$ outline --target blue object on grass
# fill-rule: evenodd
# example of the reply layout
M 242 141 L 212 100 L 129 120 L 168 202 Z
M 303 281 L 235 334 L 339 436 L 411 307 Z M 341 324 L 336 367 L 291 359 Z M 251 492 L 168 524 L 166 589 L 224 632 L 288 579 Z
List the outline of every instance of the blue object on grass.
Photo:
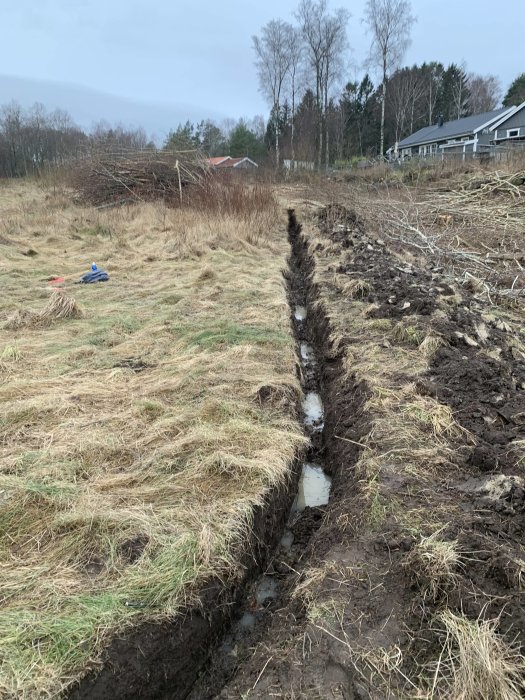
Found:
M 91 266 L 92 271 L 96 271 L 97 270 L 97 266 L 95 262 L 93 262 Z
M 94 270 L 94 271 L 87 273 L 80 278 L 79 283 L 84 283 L 88 284 L 89 283 L 104 282 L 109 280 L 109 276 L 106 271 L 99 269 Z

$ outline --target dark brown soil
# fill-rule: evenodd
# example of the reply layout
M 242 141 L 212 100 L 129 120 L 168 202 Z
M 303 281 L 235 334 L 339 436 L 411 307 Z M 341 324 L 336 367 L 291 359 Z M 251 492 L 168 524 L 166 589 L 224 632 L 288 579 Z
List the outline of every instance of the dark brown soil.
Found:
M 459 332 L 475 338 L 475 326 L 484 322 L 476 312 L 461 311 L 451 315 L 449 320 L 432 324 L 449 345 L 437 351 L 430 370 L 429 383 L 439 400 L 452 406 L 457 421 L 475 435 L 477 444 L 470 458 L 470 463 L 484 471 L 502 470 L 506 473 L 520 473 L 521 469 L 516 470 L 515 461 L 509 451 L 509 443 L 525 438 L 525 361 L 514 358 L 505 333 L 487 323 L 489 338 L 477 347 L 471 347 L 455 334 Z M 498 361 L 479 351 L 483 347 L 488 350 L 501 349 Z
M 463 290 L 460 308 L 448 310 L 444 318 L 422 319 L 421 327 L 436 332 L 446 343 L 435 354 L 426 385 L 422 384 L 422 392 L 432 395 L 453 408 L 456 420 L 476 437 L 477 447 L 472 451 L 470 463 L 484 471 L 502 470 L 506 473 L 517 473 L 508 449 L 509 443 L 515 440 L 525 439 L 525 358 L 509 344 L 509 334 L 498 328 L 496 318 L 485 322 L 482 313 L 483 309 L 473 294 Z M 442 275 L 401 261 L 390 253 L 382 241 L 368 237 L 360 227 L 346 231 L 347 248 L 352 248 L 351 253 L 342 253 L 342 262 L 335 268 L 336 274 L 369 281 L 372 290 L 366 298 L 377 307 L 368 313 L 371 318 L 401 318 L 405 316 L 428 316 L 436 310 L 440 301 L 453 295 L 454 291 Z M 358 216 L 339 205 L 332 205 L 327 209 L 331 214 L 319 216 L 324 223 L 327 215 L 332 224 L 338 215 L 342 223 L 358 220 Z M 499 358 L 495 359 L 479 350 L 499 351 Z M 480 338 L 476 330 L 484 326 L 485 332 Z M 336 227 L 336 238 L 340 236 L 340 230 Z
M 316 595 L 342 604 L 327 631 L 322 621 L 308 618 L 305 600 L 296 595 L 283 599 L 281 607 L 273 612 L 264 634 L 254 642 L 251 656 L 242 659 L 228 683 L 215 696 L 231 700 L 241 697 L 311 699 L 332 698 L 380 700 L 387 697 L 368 665 L 352 656 L 349 649 L 401 649 L 405 660 L 401 671 L 410 677 L 424 661 L 439 656 L 441 639 L 435 616 L 445 606 L 474 620 L 499 618 L 498 631 L 525 645 L 525 625 L 520 560 L 524 562 L 525 492 L 519 466 L 512 454 L 512 442 L 524 438 L 524 361 L 514 352 L 506 333 L 482 318 L 483 306 L 467 291 L 460 302 L 448 305 L 447 299 L 457 294 L 439 272 L 426 264 L 404 263 L 401 256 L 365 233 L 357 215 L 335 205 L 319 216 L 322 238 L 315 255 L 334 257 L 333 273 L 370 282 L 371 317 L 396 319 L 408 316 L 421 332 L 441 335 L 446 344 L 436 353 L 427 376 L 419 379 L 418 390 L 452 407 L 457 422 L 469 432 L 456 439 L 453 459 L 446 471 L 422 488 L 407 475 L 393 471 L 382 483 L 382 495 L 402 508 L 451 513 L 440 535 L 443 540 L 456 540 L 461 556 L 456 587 L 429 601 L 404 562 L 418 539 L 389 514 L 380 529 L 363 525 L 360 485 L 353 473 L 361 437 L 369 431 L 368 417 L 362 410 L 369 393 L 367 385 L 342 372 L 340 344 L 337 353 L 330 343 L 334 330 L 316 302 L 319 293 L 310 276 L 315 264 L 292 214 L 290 219 L 291 235 L 298 268 L 307 274 L 308 311 L 315 316 L 315 346 L 322 363 L 322 395 L 325 406 L 325 467 L 333 476 L 331 499 L 319 528 L 314 531 L 299 562 L 295 564 L 295 585 L 301 587 L 313 570 L 326 572 Z M 327 277 L 324 283 L 333 295 L 344 294 L 344 285 L 333 285 Z M 394 698 L 407 696 L 402 684 L 391 688 Z M 501 347 L 498 361 L 486 354 Z M 484 322 L 489 336 L 476 332 Z M 356 339 L 348 337 L 345 342 L 351 346 Z M 464 336 L 478 343 L 471 346 Z

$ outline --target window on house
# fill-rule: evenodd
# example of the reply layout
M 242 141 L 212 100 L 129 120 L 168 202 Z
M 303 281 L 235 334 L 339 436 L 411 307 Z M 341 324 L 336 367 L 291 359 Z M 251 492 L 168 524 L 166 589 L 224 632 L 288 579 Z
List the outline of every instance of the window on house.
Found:
M 520 132 L 519 128 L 517 129 L 515 129 L 507 130 L 507 136 L 508 138 L 517 137 L 519 136 Z

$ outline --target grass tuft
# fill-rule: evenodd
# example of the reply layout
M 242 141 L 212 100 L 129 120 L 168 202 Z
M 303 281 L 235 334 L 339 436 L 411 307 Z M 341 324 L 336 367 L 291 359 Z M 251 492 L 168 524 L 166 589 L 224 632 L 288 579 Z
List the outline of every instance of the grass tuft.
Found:
M 370 293 L 372 288 L 369 282 L 365 280 L 361 279 L 352 279 L 345 283 L 342 289 L 344 295 L 352 299 L 363 299 L 367 297 Z
M 26 309 L 18 310 L 9 318 L 4 327 L 8 330 L 17 330 L 24 327 L 44 327 L 53 323 L 58 320 L 70 318 L 80 318 L 83 314 L 76 301 L 67 295 L 61 289 L 54 289 L 48 302 L 44 308 L 38 312 L 34 312 Z
M 462 615 L 456 614 L 449 610 L 445 610 L 437 618 L 438 624 L 444 628 L 444 642 L 441 656 L 435 665 L 431 689 L 427 697 L 432 698 L 438 697 L 447 700 L 517 700 L 524 697 L 525 685 L 523 679 L 523 659 L 516 648 L 509 644 L 496 632 L 499 620 L 471 620 Z
M 460 557 L 457 547 L 457 541 L 446 541 L 438 538 L 444 528 L 440 528 L 430 536 L 421 538 L 420 542 L 415 545 L 405 558 L 404 565 L 411 577 L 422 591 L 424 598 L 436 602 L 447 595 L 458 582 L 458 568 L 460 564 Z

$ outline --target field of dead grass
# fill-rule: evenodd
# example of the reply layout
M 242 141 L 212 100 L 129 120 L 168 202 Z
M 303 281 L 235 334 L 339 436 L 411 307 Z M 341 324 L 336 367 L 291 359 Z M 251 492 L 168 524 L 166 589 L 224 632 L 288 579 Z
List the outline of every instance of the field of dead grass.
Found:
M 107 642 L 117 632 L 142 621 L 171 616 L 197 597 L 199 586 L 213 574 L 226 574 L 235 564 L 231 554 L 249 527 L 254 507 L 289 475 L 290 465 L 303 438 L 294 414 L 299 388 L 282 271 L 288 249 L 281 217 L 270 198 L 262 209 L 239 212 L 169 209 L 156 202 L 100 211 L 72 205 L 67 191 L 25 181 L 0 184 L 0 566 L 2 614 L 0 618 L 0 696 L 30 698 L 57 694 L 99 662 Z M 111 281 L 94 285 L 74 285 L 94 260 L 109 273 Z M 259 400 L 268 384 L 282 400 L 268 404 Z M 54 292 L 48 280 L 53 276 L 67 277 L 60 293 Z

